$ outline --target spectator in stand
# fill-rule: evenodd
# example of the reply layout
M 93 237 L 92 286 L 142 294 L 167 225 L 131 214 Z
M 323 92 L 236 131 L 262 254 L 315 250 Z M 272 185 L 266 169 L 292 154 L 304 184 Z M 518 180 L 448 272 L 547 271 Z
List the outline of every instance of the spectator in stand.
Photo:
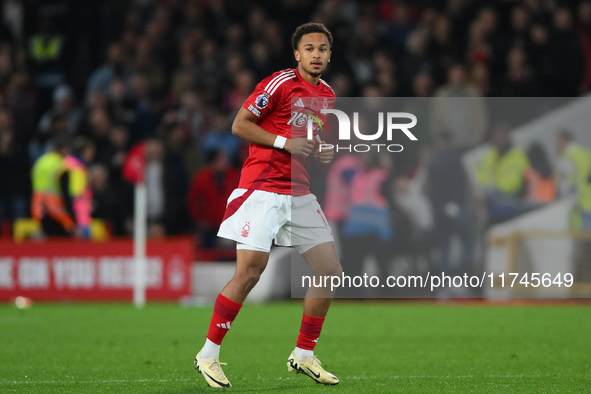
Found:
M 583 53 L 580 36 L 574 27 L 571 14 L 569 10 L 565 8 L 558 8 L 553 15 L 553 33 L 550 40 L 551 56 L 553 66 L 552 81 L 553 95 L 561 97 L 570 97 L 577 96 L 581 93 L 582 89 L 584 73 L 584 62 Z
M 462 152 L 449 140 L 450 136 L 448 133 L 442 133 L 437 142 L 437 146 L 433 155 L 428 162 L 426 187 L 433 211 L 434 217 L 434 231 L 435 241 L 439 250 L 439 259 L 438 263 L 439 272 L 444 272 L 449 275 L 460 275 L 471 272 L 474 257 L 475 243 L 475 222 L 471 220 L 470 201 L 470 183 L 468 175 L 462 162 Z M 461 252 L 459 261 L 452 265 L 450 249 L 453 236 L 457 236 L 461 243 Z
M 112 127 L 112 121 L 108 113 L 105 109 L 96 108 L 91 112 L 89 120 L 88 128 L 84 129 L 81 135 L 88 137 L 89 139 L 93 141 L 96 147 L 96 155 L 99 160 L 106 162 L 108 161 L 103 158 L 107 157 L 110 150 L 109 134 Z
M 554 68 L 554 61 L 550 41 L 550 31 L 542 24 L 538 23 L 533 25 L 530 31 L 531 40 L 528 50 L 531 63 L 536 66 L 536 81 L 541 95 L 552 95 L 553 78 Z
M 413 80 L 412 89 L 412 93 L 413 99 L 406 102 L 403 107 L 403 111 L 413 114 L 419 119 L 429 119 L 429 114 L 431 103 L 429 98 L 431 95 L 433 87 L 433 80 L 430 74 L 422 72 L 416 74 Z M 413 129 L 413 133 L 417 139 L 416 143 L 404 147 L 411 159 L 413 168 L 417 165 L 420 155 L 432 145 L 431 134 L 429 130 L 429 125 L 425 122 L 418 122 Z
M 189 184 L 189 175 L 185 164 L 187 149 L 192 148 L 187 143 L 186 134 L 182 128 L 174 127 L 165 135 L 165 173 L 164 177 L 165 203 L 165 213 L 164 223 L 167 235 L 174 235 L 185 234 L 189 232 L 192 224 L 186 206 L 185 202 Z
M 126 156 L 129 149 L 129 131 L 123 124 L 113 125 L 108 132 L 108 144 L 101 150 L 100 155 L 96 157 L 96 161 L 101 163 L 107 166 L 112 180 L 120 178 L 123 165 Z
M 531 22 L 530 13 L 527 7 L 523 5 L 516 5 L 511 12 L 511 27 L 510 40 L 509 44 L 512 46 L 523 47 L 527 47 L 530 40 L 530 28 Z
M 226 107 L 233 112 L 237 112 L 252 91 L 255 85 L 254 75 L 252 72 L 245 70 L 240 70 L 234 77 L 233 83 L 234 87 L 224 99 Z
M 231 127 L 231 119 L 228 113 L 221 110 L 216 116 L 214 126 L 203 140 L 201 147 L 203 153 L 206 157 L 211 155 L 220 150 L 225 150 L 230 161 L 233 165 L 237 165 L 239 150 L 242 143 L 240 139 L 232 134 Z
M 153 136 L 158 125 L 158 118 L 154 110 L 153 100 L 151 96 L 151 88 L 145 75 L 139 74 L 133 74 L 129 80 L 130 86 L 130 93 L 131 107 L 134 113 L 134 117 L 133 121 L 130 125 L 130 138 L 133 143 L 143 140 L 148 137 Z
M 82 114 L 79 108 L 76 107 L 74 102 L 73 91 L 68 85 L 60 85 L 53 90 L 53 107 L 44 113 L 39 123 L 39 133 L 42 134 L 48 133 L 53 119 L 58 115 L 67 118 L 68 126 L 68 136 L 71 138 L 75 136 L 78 131 Z
M 135 56 L 131 59 L 129 68 L 132 73 L 146 76 L 148 83 L 152 90 L 160 93 L 164 91 L 166 79 L 163 68 L 159 61 L 153 55 L 153 43 L 150 39 L 143 37 L 138 40 L 136 47 L 136 51 Z
M 519 47 L 514 47 L 509 52 L 507 58 L 507 73 L 501 83 L 501 95 L 507 97 L 534 97 L 538 96 L 538 87 L 532 70 L 527 61 L 525 52 Z
M 395 8 L 393 13 L 394 19 L 386 25 L 386 37 L 398 51 L 402 50 L 406 44 L 408 36 L 409 36 L 415 27 L 410 14 L 410 6 L 402 2 L 395 2 L 393 6 Z
M 541 144 L 536 142 L 531 145 L 528 150 L 528 158 L 531 166 L 526 170 L 526 199 L 532 203 L 540 205 L 550 203 L 556 199 L 557 193 L 555 175 L 546 152 L 544 148 Z
M 110 83 L 105 98 L 106 100 L 105 105 L 112 120 L 117 123 L 130 124 L 134 121 L 136 115 L 134 111 L 133 104 L 134 104 L 129 94 L 125 81 L 121 78 L 113 78 Z
M 452 30 L 450 17 L 444 14 L 438 14 L 434 19 L 432 31 L 432 39 L 430 46 L 432 49 L 435 60 L 435 65 L 434 76 L 438 84 L 443 82 L 446 78 L 446 72 L 454 63 L 454 59 L 461 57 L 459 45 L 452 35 Z
M 30 74 L 25 68 L 14 71 L 7 85 L 2 93 L 2 99 L 4 104 L 11 110 L 13 118 L 13 126 L 15 138 L 22 146 L 27 146 L 34 137 L 37 123 L 37 112 L 38 108 L 37 93 L 30 83 Z
M 273 64 L 266 46 L 263 41 L 255 41 L 250 48 L 250 63 L 254 73 L 254 80 L 262 80 L 266 76 L 271 74 L 278 67 Z
M 481 17 L 471 23 L 469 33 L 469 39 L 468 46 L 466 50 L 466 56 L 470 66 L 481 64 L 490 64 L 494 59 L 494 49 L 490 43 L 491 29 L 494 28 L 496 16 L 488 10 L 488 12 L 481 14 Z
M 532 206 L 523 199 L 526 185 L 525 174 L 530 165 L 526 153 L 519 147 L 511 144 L 509 130 L 506 126 L 500 125 L 493 129 L 492 141 L 493 143 L 478 166 L 476 173 L 478 185 L 484 192 L 488 215 L 488 224 L 491 225 L 503 222 L 530 210 Z
M 475 86 L 468 84 L 465 67 L 461 64 L 454 64 L 448 70 L 448 83 L 435 91 L 434 96 L 442 99 L 435 100 L 430 119 L 430 127 L 432 134 L 432 139 L 437 138 L 441 132 L 449 130 L 452 135 L 452 139 L 458 147 L 467 148 L 473 147 L 484 140 L 487 126 L 487 114 L 485 105 L 481 98 L 482 94 Z
M 13 221 L 19 218 L 27 217 L 29 189 L 28 181 L 30 167 L 27 154 L 25 148 L 18 143 L 15 138 L 10 112 L 5 108 L 0 108 L 0 234 L 5 220 Z
M 579 4 L 577 16 L 577 26 L 581 40 L 585 66 L 584 67 L 583 92 L 588 91 L 591 87 L 591 1 L 584 1 Z
M 196 146 L 199 146 L 204 136 L 204 131 L 207 127 L 209 122 L 208 115 L 209 115 L 204 109 L 203 101 L 196 91 L 188 90 L 181 95 L 180 107 L 177 112 L 177 121 L 182 123 L 191 139 Z
M 29 155 L 34 162 L 41 156 L 49 151 L 52 145 L 52 140 L 59 137 L 70 138 L 68 134 L 69 132 L 69 127 L 68 118 L 64 115 L 60 114 L 56 114 L 50 121 L 49 127 L 46 133 L 39 133 L 35 139 L 29 144 Z
M 406 45 L 408 53 L 403 59 L 402 68 L 402 72 L 404 76 L 429 75 L 433 73 L 434 61 L 429 46 L 429 41 L 430 33 L 428 29 L 424 27 L 419 27 L 408 37 Z M 416 79 L 413 78 L 404 78 L 402 81 L 407 84 Z M 402 86 L 407 91 L 412 90 L 413 86 Z
M 145 156 L 146 164 L 144 177 L 147 191 L 147 207 L 148 237 L 162 237 L 166 235 L 166 230 L 164 225 L 166 202 L 166 195 L 164 186 L 165 176 L 165 171 L 164 160 L 165 156 L 164 147 L 161 141 L 155 138 L 151 138 L 145 141 Z
M 332 77 L 330 81 L 330 85 L 333 89 L 337 97 L 348 97 L 353 96 L 353 82 L 351 78 L 347 75 L 343 73 L 337 74 Z
M 108 111 L 108 105 L 107 96 L 100 91 L 96 90 L 89 93 L 86 98 L 85 105 L 83 112 L 79 130 L 78 129 L 78 134 L 87 135 L 91 124 L 91 120 L 92 116 L 95 111 Z
M 186 204 L 196 225 L 200 246 L 207 248 L 219 247 L 222 239 L 217 237 L 217 231 L 223 219 L 227 200 L 232 192 L 237 187 L 241 173 L 230 165 L 228 153 L 222 149 L 209 153 L 209 164 L 194 175 L 187 195 Z
M 419 270 L 422 262 L 425 262 L 428 267 L 432 266 L 431 253 L 433 249 L 432 234 L 434 220 L 432 209 L 425 191 L 426 172 L 425 151 L 422 158 L 417 158 L 411 171 L 398 172 L 391 186 L 390 193 L 391 209 L 393 213 L 393 220 L 395 232 L 394 241 L 394 254 L 406 258 L 414 267 L 415 272 Z M 399 166 L 400 161 L 396 161 Z M 405 231 L 396 231 L 401 229 Z
M 471 72 L 471 83 L 480 90 L 485 97 L 491 97 L 496 96 L 495 86 L 491 81 L 491 77 L 489 68 L 485 64 L 481 63 L 473 66 Z
M 109 145 L 107 149 L 102 150 L 102 157 L 97 157 L 97 162 L 105 165 L 108 172 L 106 179 L 109 183 L 106 188 L 101 188 L 101 192 L 108 192 L 115 193 L 114 200 L 117 205 L 111 216 L 110 222 L 113 235 L 130 235 L 132 222 L 131 218 L 133 213 L 133 187 L 123 179 L 122 173 L 123 165 L 129 149 L 129 133 L 127 128 L 123 125 L 119 124 L 112 127 L 109 133 Z
M 92 211 L 91 216 L 94 218 L 104 220 L 115 234 L 115 222 L 118 215 L 117 193 L 109 186 L 109 172 L 106 166 L 97 162 L 88 168 L 90 187 L 92 191 L 93 200 L 92 201 Z
M 170 140 L 166 142 L 166 146 L 161 140 L 154 138 L 148 138 L 145 143 L 146 166 L 145 171 L 145 180 L 147 191 L 147 203 L 148 235 L 152 237 L 161 237 L 168 234 L 173 235 L 188 231 L 187 218 L 184 202 L 187 190 L 186 173 L 182 159 L 178 153 L 178 144 Z
M 90 93 L 96 90 L 100 91 L 104 94 L 106 94 L 110 83 L 112 79 L 117 77 L 124 78 L 127 74 L 124 63 L 124 54 L 122 45 L 119 43 L 112 43 L 109 47 L 107 57 L 107 62 L 94 71 L 92 75 L 90 76 L 86 90 Z

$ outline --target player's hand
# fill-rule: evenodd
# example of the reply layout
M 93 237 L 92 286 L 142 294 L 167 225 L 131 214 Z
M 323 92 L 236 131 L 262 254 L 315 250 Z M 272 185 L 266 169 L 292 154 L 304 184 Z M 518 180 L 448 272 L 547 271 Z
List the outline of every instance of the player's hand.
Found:
M 285 144 L 284 149 L 293 155 L 299 155 L 307 157 L 313 151 L 315 144 L 313 140 L 309 140 L 306 138 L 296 138 L 292 139 L 288 139 Z
M 320 163 L 325 164 L 329 164 L 333 160 L 335 153 L 334 148 L 335 147 L 329 144 L 328 143 L 327 145 L 325 141 L 321 141 L 319 145 L 318 144 L 318 148 L 315 152 L 315 156 L 319 161 Z

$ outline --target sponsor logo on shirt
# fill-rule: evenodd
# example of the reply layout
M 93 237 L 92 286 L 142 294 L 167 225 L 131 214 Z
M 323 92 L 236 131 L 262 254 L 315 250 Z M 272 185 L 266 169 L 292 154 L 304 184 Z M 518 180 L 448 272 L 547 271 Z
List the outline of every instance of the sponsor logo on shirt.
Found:
M 269 100 L 269 95 L 266 93 L 261 93 L 263 94 L 259 95 L 255 101 L 256 108 L 257 107 L 261 109 L 265 108 L 268 104 Z

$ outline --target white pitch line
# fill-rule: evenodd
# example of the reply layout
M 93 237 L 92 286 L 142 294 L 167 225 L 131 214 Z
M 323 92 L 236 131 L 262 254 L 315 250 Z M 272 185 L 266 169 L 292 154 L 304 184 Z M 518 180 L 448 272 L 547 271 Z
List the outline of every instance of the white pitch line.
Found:
M 562 377 L 559 375 L 554 375 L 550 374 L 540 375 L 541 374 L 533 375 L 529 375 L 522 374 L 518 375 L 415 375 L 407 376 L 397 375 L 385 377 L 387 379 L 447 379 L 454 378 L 461 379 L 484 378 L 530 378 L 553 377 Z M 370 376 L 350 376 L 343 379 L 359 380 L 363 380 L 376 379 L 376 377 Z M 382 375 L 380 378 L 384 378 Z
M 0 382 L 0 386 L 3 385 L 14 385 L 37 384 L 94 384 L 101 383 L 99 384 L 122 383 L 159 383 L 174 382 L 195 380 L 192 378 L 181 378 L 177 379 L 132 379 L 128 380 L 124 379 L 116 380 L 102 380 L 80 381 L 69 380 L 47 381 L 20 381 Z
M 161 383 L 200 380 L 196 378 L 178 378 L 176 379 L 129 379 L 107 380 L 74 381 L 70 380 L 59 381 L 20 381 L 0 382 L 0 386 L 4 385 L 8 385 L 63 384 L 98 384 L 127 383 Z M 540 374 L 532 375 L 521 374 L 517 375 L 427 375 L 412 375 L 410 376 L 396 375 L 384 377 L 380 375 L 379 379 L 466 379 L 481 378 L 490 379 L 494 378 L 509 379 L 536 378 L 550 377 L 561 378 L 561 375 L 547 374 Z M 372 376 L 349 376 L 341 379 L 344 380 L 366 380 L 375 379 L 378 377 Z M 293 377 L 278 377 L 280 378 L 264 379 L 259 378 L 256 380 L 289 380 Z M 590 375 L 583 377 L 591 377 Z

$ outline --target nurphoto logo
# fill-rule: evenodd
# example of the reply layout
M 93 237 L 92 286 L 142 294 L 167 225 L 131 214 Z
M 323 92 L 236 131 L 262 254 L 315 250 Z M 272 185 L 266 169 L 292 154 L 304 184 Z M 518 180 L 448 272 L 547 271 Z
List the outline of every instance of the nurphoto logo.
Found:
M 401 131 L 412 141 L 417 141 L 416 136 L 409 130 L 417 125 L 417 119 L 415 115 L 405 112 L 378 112 L 378 130 L 372 134 L 366 134 L 361 132 L 359 126 L 359 112 L 353 112 L 353 131 L 356 138 L 362 141 L 378 141 L 384 133 L 384 123 L 386 123 L 386 141 L 391 142 L 395 131 Z M 341 151 L 358 152 L 367 152 L 374 149 L 378 151 L 384 149 L 391 153 L 402 152 L 404 148 L 401 144 L 374 143 L 368 144 L 360 143 L 362 144 L 320 144 L 319 151 L 325 150 L 336 149 L 337 152 Z M 339 135 L 339 141 L 351 141 L 351 122 L 349 116 L 341 110 L 324 108 L 319 111 L 323 115 L 332 114 L 336 116 L 338 121 Z M 307 122 L 307 139 L 313 139 L 313 132 L 315 128 L 323 130 L 323 124 L 327 123 L 322 116 L 318 117 L 308 113 Z M 403 123 L 395 123 L 395 119 L 407 119 L 411 122 Z M 315 121 L 318 126 L 314 125 Z

